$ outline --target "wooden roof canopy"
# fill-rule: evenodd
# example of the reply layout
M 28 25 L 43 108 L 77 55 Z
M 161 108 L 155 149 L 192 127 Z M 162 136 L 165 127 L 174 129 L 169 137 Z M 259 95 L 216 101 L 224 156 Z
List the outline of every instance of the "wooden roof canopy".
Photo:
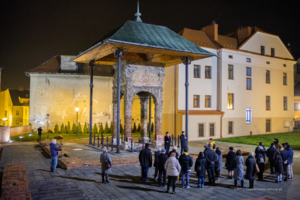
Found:
M 209 57 L 216 55 L 203 49 L 166 27 L 144 23 L 140 21 L 127 21 L 107 34 L 94 45 L 85 51 L 81 53 L 73 59 L 74 62 L 85 63 L 89 62 L 91 60 L 95 60 L 95 63 L 101 65 L 112 65 L 117 62 L 117 58 L 114 57 L 114 50 L 121 47 L 125 50 L 122 59 L 129 60 L 152 62 L 163 63 L 165 67 L 171 66 L 182 63 L 180 57 L 192 57 L 192 60 L 196 60 Z

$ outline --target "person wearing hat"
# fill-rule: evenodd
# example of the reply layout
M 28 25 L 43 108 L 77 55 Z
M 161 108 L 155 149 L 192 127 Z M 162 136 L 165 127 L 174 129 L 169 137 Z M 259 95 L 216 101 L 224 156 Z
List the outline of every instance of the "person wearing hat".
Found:
M 161 149 L 160 147 L 157 152 L 155 152 L 154 158 L 155 158 L 153 167 L 154 165 L 155 168 L 154 179 L 156 182 L 158 178 L 157 174 L 158 176 L 159 168 L 159 161 L 158 157 L 161 153 Z
M 263 180 L 264 165 L 265 163 L 265 151 L 263 146 L 259 146 L 258 149 L 259 149 L 256 155 L 256 162 L 258 165 L 260 172 L 258 174 L 258 180 L 261 181 Z
M 169 150 L 171 142 L 171 138 L 168 131 L 167 133 L 166 131 L 166 135 L 164 139 L 165 143 L 165 148 L 167 156 L 169 154 Z
M 216 147 L 215 142 L 214 142 L 212 137 L 211 139 L 210 137 L 209 142 L 205 143 L 209 145 L 210 144 L 212 149 L 215 149 Z
M 149 147 L 149 143 L 146 143 L 145 148 L 140 151 L 139 156 L 139 160 L 141 168 L 142 180 L 142 181 L 146 182 L 148 181 L 147 177 L 148 175 L 149 167 L 152 167 L 152 155 L 151 151 Z
M 61 144 L 58 148 L 56 145 L 56 139 L 53 139 L 51 144 L 50 142 L 50 150 L 51 160 L 51 164 L 50 171 L 52 172 L 56 172 L 57 162 L 58 152 L 61 148 Z
M 215 163 L 217 159 L 215 152 L 211 149 L 210 149 L 208 145 L 204 145 L 205 149 L 205 151 L 204 155 L 206 159 L 207 163 L 207 169 L 209 180 L 209 184 L 215 185 L 215 175 L 214 171 Z
M 166 151 L 167 150 L 163 149 L 162 148 L 161 153 L 158 157 L 159 163 L 159 176 L 158 180 L 159 184 L 159 187 L 164 187 L 166 184 L 166 171 L 164 167 L 166 162 L 168 158 L 168 155 L 166 155 Z M 163 177 L 163 182 L 162 179 L 162 175 Z
M 111 168 L 112 160 L 109 154 L 108 155 L 108 150 L 105 146 L 103 149 L 103 153 L 100 156 L 101 167 L 102 173 L 102 183 L 109 183 L 108 174 L 112 173 L 111 172 Z M 104 175 L 106 179 L 105 181 L 104 179 Z
M 38 138 L 37 142 L 41 141 L 41 137 L 43 129 L 42 131 L 42 127 L 39 127 L 38 130 Z
M 245 163 L 247 168 L 246 169 L 246 174 L 245 178 L 248 179 L 249 179 L 249 188 L 254 188 L 255 171 L 255 164 L 254 153 L 252 152 L 250 152 L 248 158 L 246 159 L 246 163 Z
M 181 146 L 181 154 L 179 155 L 182 155 L 185 148 L 187 148 L 187 138 L 185 134 L 185 131 L 182 131 L 182 135 L 180 136 Z
M 233 147 L 229 147 L 229 151 L 230 150 L 227 155 L 226 157 L 226 161 L 225 166 L 228 171 L 228 179 L 232 179 L 233 177 L 234 172 L 232 171 L 234 170 L 236 166 L 235 157 L 236 155 L 234 151 Z

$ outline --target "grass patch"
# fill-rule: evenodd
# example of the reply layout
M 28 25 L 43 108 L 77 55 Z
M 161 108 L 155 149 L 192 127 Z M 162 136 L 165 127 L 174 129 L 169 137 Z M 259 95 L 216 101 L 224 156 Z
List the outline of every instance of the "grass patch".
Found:
M 235 137 L 225 138 L 219 139 L 215 139 L 215 141 L 225 142 L 234 143 L 245 144 L 254 145 L 258 145 L 260 141 L 261 142 L 268 148 L 273 141 L 275 137 L 279 139 L 279 144 L 281 144 L 285 142 L 287 142 L 292 146 L 293 150 L 300 150 L 300 133 L 292 132 L 287 132 L 285 133 L 268 134 L 258 135 L 247 136 Z

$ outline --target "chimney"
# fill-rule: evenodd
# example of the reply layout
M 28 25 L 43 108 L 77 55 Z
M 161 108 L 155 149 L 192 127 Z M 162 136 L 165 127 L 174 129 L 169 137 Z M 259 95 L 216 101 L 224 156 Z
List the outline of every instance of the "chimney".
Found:
M 0 93 L 2 91 L 1 88 L 1 71 L 5 68 L 0 67 Z
M 237 30 L 238 44 L 239 42 L 239 44 L 243 41 L 248 37 L 251 35 L 252 30 L 253 29 L 249 26 L 244 28 L 242 27 Z
M 204 31 L 210 39 L 214 41 L 218 41 L 218 23 L 217 25 L 215 21 L 212 21 L 212 24 L 202 28 L 202 31 Z

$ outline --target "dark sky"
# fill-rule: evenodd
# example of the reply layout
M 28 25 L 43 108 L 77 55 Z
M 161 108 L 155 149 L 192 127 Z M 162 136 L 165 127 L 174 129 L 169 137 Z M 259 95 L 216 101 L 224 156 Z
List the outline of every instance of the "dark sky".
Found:
M 2 74 L 2 89 L 23 87 L 29 89 L 29 77 L 25 76 L 24 72 L 38 66 L 55 55 L 75 55 L 89 47 L 106 33 L 116 26 L 128 20 L 134 20 L 136 11 L 136 0 L 0 0 L 0 66 L 5 68 Z M 285 44 L 290 43 L 295 60 L 300 57 L 300 12 L 296 4 L 297 0 L 273 1 L 263 0 L 152 0 L 140 0 L 141 17 L 144 22 L 154 24 L 166 26 L 177 32 L 183 28 L 200 29 L 215 20 L 219 25 L 219 34 L 226 34 L 234 31 L 241 26 L 256 26 L 267 32 L 279 35 Z

